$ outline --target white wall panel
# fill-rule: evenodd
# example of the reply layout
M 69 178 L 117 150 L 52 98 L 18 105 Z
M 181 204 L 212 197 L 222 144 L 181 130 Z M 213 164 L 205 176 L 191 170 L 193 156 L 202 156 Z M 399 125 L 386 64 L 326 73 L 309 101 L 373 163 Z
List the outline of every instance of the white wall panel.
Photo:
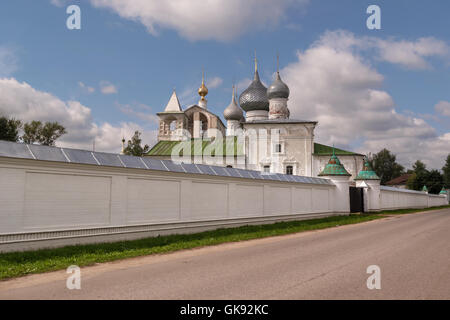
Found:
M 191 204 L 191 218 L 196 219 L 223 218 L 227 217 L 228 205 L 228 185 L 224 183 L 217 183 L 195 182 L 192 183 Z
M 266 199 L 266 203 L 268 207 L 268 214 L 272 215 L 279 214 L 291 214 L 291 190 L 290 186 L 286 187 L 277 187 L 271 186 L 268 193 L 268 199 Z
M 110 218 L 110 201 L 111 177 L 40 173 L 28 172 L 26 175 L 25 194 L 25 207 L 23 221 L 23 227 L 27 229 L 43 229 L 69 227 L 104 225 L 109 224 Z
M 0 233 L 12 230 L 19 230 L 22 226 L 22 222 L 24 206 L 24 195 L 25 175 L 25 171 L 18 169 L 0 168 Z
M 142 223 L 158 221 L 169 221 L 178 220 L 180 215 L 180 181 L 162 180 L 132 179 L 128 179 L 127 198 L 127 221 L 131 223 Z
M 313 212 L 328 212 L 329 210 L 329 190 L 327 189 L 313 189 L 312 196 L 313 209 L 312 207 Z
M 293 191 L 293 212 L 296 213 L 303 213 L 312 212 L 312 189 L 310 188 L 294 188 Z
M 239 217 L 256 216 L 260 215 L 263 211 L 264 201 L 264 189 L 262 185 L 240 184 L 235 185 L 234 193 L 230 199 L 230 204 L 231 210 L 229 211 L 233 213 L 232 217 L 233 216 Z

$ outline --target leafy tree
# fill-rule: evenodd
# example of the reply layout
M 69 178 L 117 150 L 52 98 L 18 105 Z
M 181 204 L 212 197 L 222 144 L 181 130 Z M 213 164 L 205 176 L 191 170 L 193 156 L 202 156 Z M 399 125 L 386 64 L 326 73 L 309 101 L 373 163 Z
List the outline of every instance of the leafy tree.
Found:
M 410 170 L 408 170 L 409 172 L 407 173 L 411 174 L 408 179 L 406 184 L 407 188 L 407 189 L 412 190 L 419 190 L 419 187 L 417 181 L 417 175 L 414 171 Z
M 389 181 L 400 176 L 404 173 L 404 167 L 396 162 L 396 156 L 386 149 L 383 149 L 372 157 L 370 161 L 373 169 L 381 179 L 381 184 L 384 185 Z
M 28 143 L 26 144 L 31 144 L 39 142 L 39 133 L 42 127 L 42 122 L 38 121 L 33 121 L 29 123 L 25 123 L 24 128 L 24 133 L 22 137 L 23 142 Z
M 131 139 L 132 140 L 128 140 L 127 146 L 124 150 L 124 154 L 128 155 L 137 156 L 141 156 L 146 153 L 150 150 L 150 148 L 147 144 L 143 148 L 141 145 L 142 141 L 141 137 L 140 139 L 141 133 L 137 130 Z
M 5 117 L 0 117 L 0 140 L 3 140 L 15 142 L 19 141 L 19 130 L 20 130 L 22 126 L 22 122 L 20 120 L 12 119 L 14 118 L 9 119 Z
M 444 182 L 445 186 L 445 188 L 450 189 L 450 154 L 447 156 L 446 163 L 442 169 L 443 173 Z
M 413 170 L 415 173 L 420 175 L 421 174 L 423 175 L 427 173 L 429 171 L 426 168 L 426 166 L 422 161 L 418 160 L 413 164 Z
M 50 146 L 54 146 L 57 139 L 63 135 L 67 133 L 65 128 L 57 122 L 47 122 L 43 125 L 41 121 L 33 121 L 24 125 L 24 134 L 22 138 L 24 142 L 29 144 L 38 143 L 44 145 Z
M 412 190 L 418 190 L 418 191 L 422 190 L 423 186 L 427 185 L 427 189 L 429 187 L 427 183 L 428 182 L 429 172 L 426 168 L 426 166 L 422 161 L 418 160 L 414 163 L 413 167 L 413 171 L 415 174 L 415 179 L 413 183 L 408 187 Z
M 44 145 L 51 146 L 55 145 L 56 140 L 62 136 L 63 135 L 67 133 L 66 129 L 62 125 L 57 122 L 46 122 L 41 131 L 40 136 L 40 143 Z
M 427 186 L 429 193 L 438 194 L 441 190 L 444 185 L 444 177 L 438 170 L 434 170 L 428 171 L 425 164 L 419 160 L 414 163 L 412 172 L 413 173 L 408 180 L 407 185 L 408 189 L 415 190 L 422 190 L 423 186 Z
M 429 193 L 434 194 L 439 194 L 442 189 L 444 185 L 444 179 L 442 174 L 437 170 L 431 170 L 428 174 L 426 181 L 426 183 Z

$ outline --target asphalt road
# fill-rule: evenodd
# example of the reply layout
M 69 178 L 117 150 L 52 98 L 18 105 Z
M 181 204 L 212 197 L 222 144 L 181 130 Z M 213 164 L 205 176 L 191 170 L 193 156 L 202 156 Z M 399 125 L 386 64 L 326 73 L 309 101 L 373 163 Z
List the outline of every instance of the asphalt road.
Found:
M 184 251 L 170 254 L 137 258 L 81 268 L 81 290 L 67 290 L 66 285 L 67 274 L 63 271 L 31 276 L 0 282 L 0 299 L 450 299 L 450 209 L 392 217 L 365 223 L 329 229 Z M 381 273 L 381 289 L 368 290 L 367 285 L 367 268 L 370 264 L 379 266 Z

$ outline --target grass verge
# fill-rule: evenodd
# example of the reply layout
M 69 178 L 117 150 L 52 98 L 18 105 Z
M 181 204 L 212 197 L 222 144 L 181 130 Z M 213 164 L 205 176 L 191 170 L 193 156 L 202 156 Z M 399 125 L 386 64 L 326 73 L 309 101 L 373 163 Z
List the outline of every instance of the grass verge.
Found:
M 158 254 L 199 247 L 215 245 L 228 242 L 235 242 L 267 237 L 321 229 L 363 222 L 381 218 L 383 216 L 376 214 L 339 216 L 299 221 L 281 222 L 272 224 L 226 228 L 193 234 L 162 236 L 136 240 L 86 245 L 69 246 L 61 248 L 22 252 L 4 253 L 0 254 L 0 280 L 23 276 L 28 274 L 39 273 L 64 269 L 71 265 L 85 266 L 122 259 L 153 254 Z
M 387 210 L 379 212 L 379 214 L 390 215 L 402 214 L 406 214 L 420 212 L 436 210 L 448 208 L 450 208 L 450 205 L 443 205 L 445 206 L 440 206 L 427 208 L 417 209 L 403 209 L 391 210 Z
M 0 280 L 23 276 L 29 274 L 46 272 L 64 269 L 71 265 L 85 266 L 128 258 L 155 254 L 166 253 L 180 250 L 213 245 L 229 242 L 235 242 L 320 229 L 364 222 L 382 218 L 395 214 L 404 214 L 446 208 L 450 206 L 421 209 L 412 209 L 385 211 L 375 214 L 339 216 L 299 221 L 283 222 L 272 224 L 227 228 L 193 234 L 162 236 L 137 240 L 85 245 L 70 246 L 61 248 L 22 252 L 6 253 L 0 254 Z

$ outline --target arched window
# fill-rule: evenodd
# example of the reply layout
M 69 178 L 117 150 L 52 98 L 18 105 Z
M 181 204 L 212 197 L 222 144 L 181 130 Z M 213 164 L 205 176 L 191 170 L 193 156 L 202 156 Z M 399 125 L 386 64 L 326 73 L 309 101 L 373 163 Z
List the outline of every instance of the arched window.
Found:
M 177 121 L 176 120 L 172 120 L 170 123 L 169 128 L 170 131 L 172 132 L 176 130 Z
M 201 121 L 200 130 L 200 135 L 203 136 L 203 135 L 208 129 L 208 118 L 202 113 L 200 113 L 200 123 Z

